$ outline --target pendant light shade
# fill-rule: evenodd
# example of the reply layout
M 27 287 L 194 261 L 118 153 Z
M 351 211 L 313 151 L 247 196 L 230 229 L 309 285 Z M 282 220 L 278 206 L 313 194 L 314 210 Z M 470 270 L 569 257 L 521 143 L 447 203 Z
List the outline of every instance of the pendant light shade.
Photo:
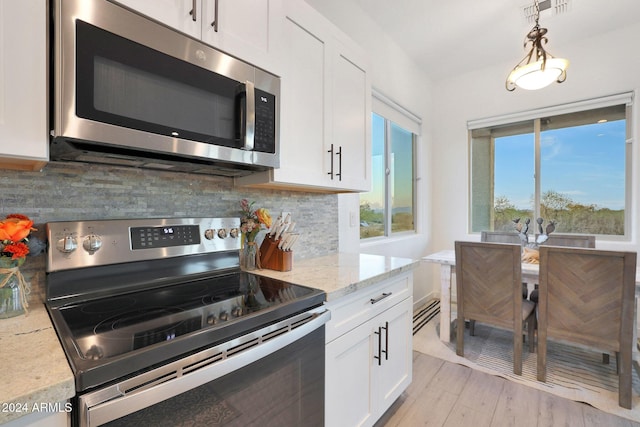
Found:
M 527 34 L 524 45 L 526 49 L 530 44 L 530 50 L 520 63 L 517 64 L 508 76 L 505 84 L 507 91 L 512 91 L 519 87 L 526 90 L 535 90 L 543 88 L 554 82 L 563 83 L 566 78 L 566 71 L 569 64 L 568 60 L 554 57 L 544 49 L 543 45 L 548 41 L 546 37 L 547 29 L 539 27 L 539 9 L 538 0 L 535 0 L 535 25 L 531 31 Z

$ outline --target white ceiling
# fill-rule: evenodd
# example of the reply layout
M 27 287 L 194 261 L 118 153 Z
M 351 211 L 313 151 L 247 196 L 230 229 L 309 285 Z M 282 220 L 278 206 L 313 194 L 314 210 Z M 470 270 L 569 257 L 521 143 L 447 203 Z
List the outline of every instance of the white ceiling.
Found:
M 533 5 L 533 0 L 337 0 L 354 2 L 370 15 L 435 81 L 452 74 L 483 68 L 494 63 L 508 63 L 514 66 L 527 54 L 522 45 L 526 35 L 533 25 L 525 20 L 524 8 Z M 587 44 L 590 37 L 626 26 L 640 23 L 640 0 L 561 0 L 561 4 L 567 4 L 566 12 L 555 14 L 550 10 L 542 11 L 539 26 L 549 28 L 547 49 L 553 56 L 571 58 L 570 45 L 583 42 Z M 627 41 L 630 55 L 636 54 L 638 40 Z M 556 4 L 556 0 L 551 0 L 551 4 Z

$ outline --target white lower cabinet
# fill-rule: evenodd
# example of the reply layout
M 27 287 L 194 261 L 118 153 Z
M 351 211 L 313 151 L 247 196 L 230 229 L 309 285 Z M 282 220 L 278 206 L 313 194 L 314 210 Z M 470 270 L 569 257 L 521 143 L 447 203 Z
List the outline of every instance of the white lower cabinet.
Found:
M 360 323 L 347 332 L 328 342 L 326 346 L 325 425 L 329 427 L 350 426 L 372 426 L 409 385 L 412 377 L 412 297 L 409 291 L 401 301 L 393 300 L 393 291 L 388 292 L 386 288 L 392 288 L 400 283 L 408 284 L 411 291 L 412 273 L 397 279 L 388 279 L 379 290 L 379 296 L 366 294 L 364 290 L 355 294 L 361 294 L 354 299 L 350 296 L 350 303 L 341 305 L 339 312 L 346 314 L 350 306 L 356 312 L 365 304 L 370 304 L 371 310 L 365 314 L 360 312 L 359 319 L 349 318 L 350 323 Z M 340 316 L 336 319 L 332 313 L 332 320 L 327 325 L 331 326 L 332 322 L 341 322 Z M 383 311 L 376 304 L 382 304 Z
M 2 427 L 69 427 L 71 424 L 70 416 L 68 412 L 64 412 L 65 403 L 71 405 L 67 402 L 57 404 L 62 412 L 34 412 L 6 423 L 7 424 L 2 424 Z

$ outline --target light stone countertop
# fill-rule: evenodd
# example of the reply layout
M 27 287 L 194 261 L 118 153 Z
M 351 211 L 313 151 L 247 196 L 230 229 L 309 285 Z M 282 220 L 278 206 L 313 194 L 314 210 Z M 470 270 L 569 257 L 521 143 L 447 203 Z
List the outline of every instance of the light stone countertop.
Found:
M 31 304 L 27 314 L 0 320 L 0 365 L 2 369 L 0 375 L 0 425 L 33 412 L 41 412 L 37 408 L 48 407 L 40 405 L 57 404 L 75 396 L 74 378 L 44 304 Z
M 331 301 L 359 290 L 393 276 L 416 268 L 420 261 L 404 258 L 353 253 L 336 253 L 325 256 L 300 260 L 294 260 L 292 270 L 287 272 L 281 272 L 265 269 L 252 271 L 252 273 L 322 290 L 327 294 L 326 301 Z

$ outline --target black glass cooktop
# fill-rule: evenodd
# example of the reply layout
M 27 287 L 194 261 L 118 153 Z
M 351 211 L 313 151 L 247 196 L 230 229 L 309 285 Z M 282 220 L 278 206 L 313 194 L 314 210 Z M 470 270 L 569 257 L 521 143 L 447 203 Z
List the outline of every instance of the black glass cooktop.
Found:
M 132 293 L 71 305 L 63 306 L 56 309 L 70 332 L 79 358 L 93 360 L 113 357 L 162 342 L 173 340 L 187 334 L 206 328 L 221 328 L 258 314 L 317 294 L 316 290 L 272 279 L 241 272 L 211 278 L 191 281 L 186 283 Z

